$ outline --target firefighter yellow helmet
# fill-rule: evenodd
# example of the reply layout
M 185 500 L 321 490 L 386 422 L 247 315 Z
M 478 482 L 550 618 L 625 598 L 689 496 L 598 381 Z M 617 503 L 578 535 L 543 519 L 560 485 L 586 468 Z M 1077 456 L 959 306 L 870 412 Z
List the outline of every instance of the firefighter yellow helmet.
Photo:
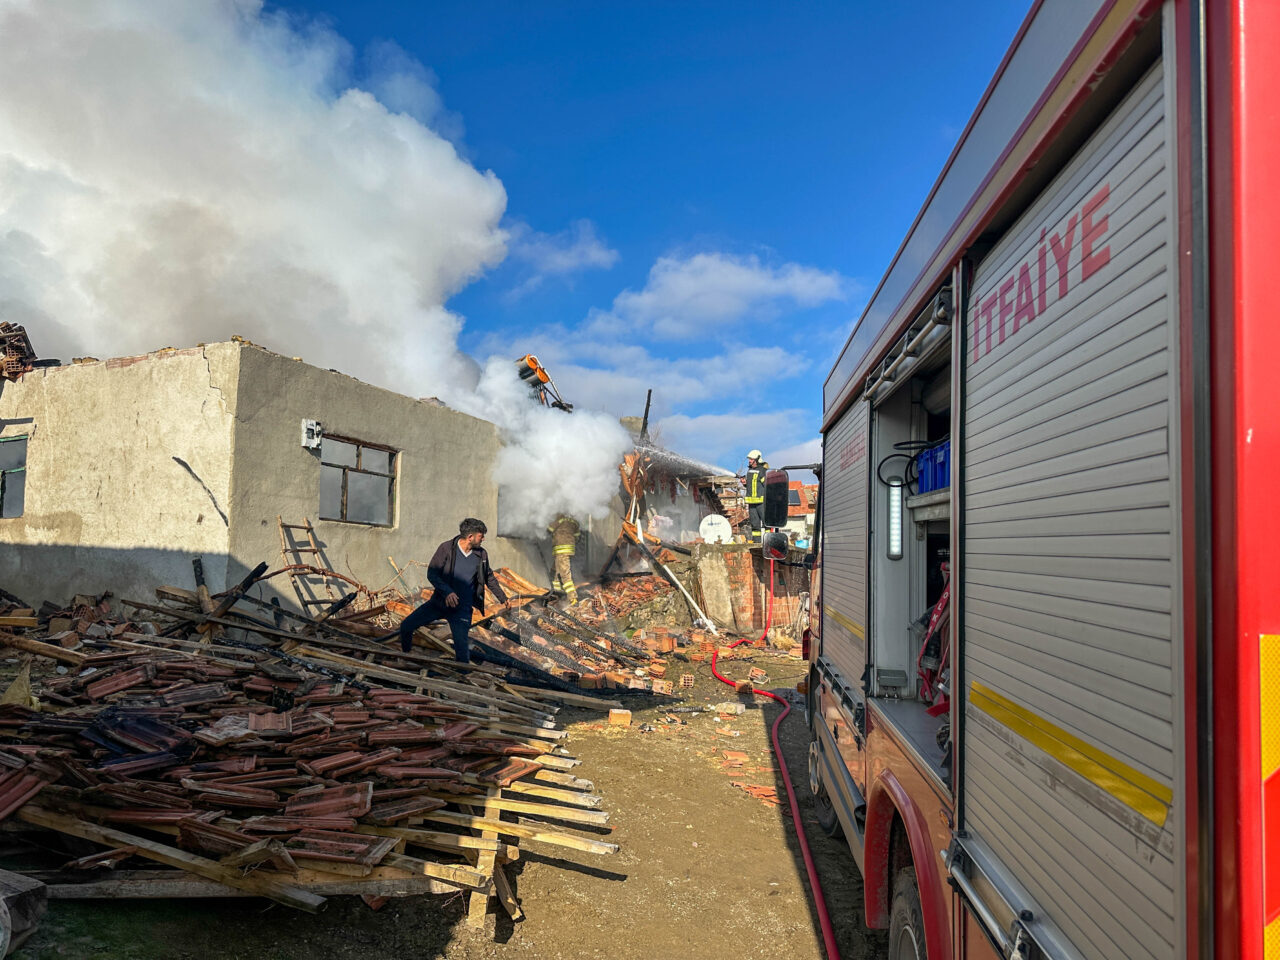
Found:
M 749 452 L 747 456 L 749 460 L 760 460 L 762 457 L 762 453 L 759 449 L 754 449 Z

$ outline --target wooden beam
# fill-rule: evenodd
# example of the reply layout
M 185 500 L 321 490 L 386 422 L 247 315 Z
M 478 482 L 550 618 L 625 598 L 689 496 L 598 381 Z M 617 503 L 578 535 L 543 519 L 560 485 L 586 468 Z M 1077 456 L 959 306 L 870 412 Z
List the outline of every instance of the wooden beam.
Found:
M 53 659 L 77 668 L 81 667 L 85 658 L 84 655 L 58 646 L 19 636 L 6 632 L 0 632 L 0 643 L 7 646 L 37 655 Z
M 400 870 L 411 876 L 427 876 L 450 884 L 457 887 L 485 895 L 492 889 L 492 873 L 460 865 L 449 865 L 398 854 L 387 854 L 378 867 L 390 870 Z
M 114 847 L 129 845 L 137 847 L 137 855 L 176 867 L 257 896 L 264 896 L 291 907 L 314 913 L 324 907 L 325 899 L 295 886 L 266 879 L 259 873 L 242 874 L 238 869 L 224 866 L 212 860 L 158 842 L 109 827 L 90 823 L 28 803 L 17 811 L 16 816 L 25 822 Z
M 252 895 L 214 881 L 173 870 L 137 870 L 120 872 L 107 879 L 83 883 L 59 883 L 46 886 L 48 898 L 58 900 L 119 899 L 167 899 L 247 897 Z M 374 876 L 366 879 L 339 877 L 310 883 L 299 887 L 328 895 L 360 895 L 398 897 L 454 893 L 457 887 L 426 876 L 407 876 L 385 877 Z
M 619 848 L 617 844 L 607 843 L 563 832 L 550 828 L 536 828 L 528 825 L 440 810 L 424 815 L 423 819 L 427 821 L 477 829 L 487 829 L 497 834 L 537 841 L 589 853 L 605 855 L 617 853 Z
M 490 851 L 502 858 L 513 861 L 519 859 L 519 847 L 495 839 L 408 827 L 381 827 L 357 823 L 356 831 L 364 834 L 399 838 L 414 846 L 424 846 L 451 852 L 474 851 Z
M 521 920 L 524 915 L 511 886 L 503 865 L 500 863 L 495 865 L 494 876 L 494 888 L 499 902 L 512 920 L 517 921 Z
M 598 809 L 602 804 L 602 797 L 561 788 L 542 786 L 522 781 L 517 781 L 504 788 L 508 792 L 528 795 L 556 801 L 578 807 L 593 809 Z
M 505 798 L 497 798 L 489 801 L 487 805 L 501 811 L 530 814 L 558 819 L 569 822 L 598 826 L 607 824 L 610 815 L 607 811 L 593 810 L 586 810 L 552 804 L 536 803 Z M 466 802 L 455 795 L 437 794 L 429 794 L 458 803 Z
M 553 754 L 547 754 L 533 758 L 539 763 L 546 767 L 556 770 L 566 771 L 577 767 L 582 762 L 574 758 L 558 756 Z
M 534 699 L 546 699 L 558 701 L 567 705 L 602 711 L 623 708 L 624 704 L 617 700 L 608 700 L 596 697 L 575 694 L 561 691 L 510 684 L 510 688 L 524 696 Z
M 544 769 L 537 772 L 531 779 L 537 781 L 582 791 L 591 792 L 595 790 L 593 781 L 579 778 L 573 775 L 553 770 Z
M 469 897 L 467 923 L 472 926 L 485 926 L 490 896 L 474 893 Z M 497 871 L 495 852 L 481 851 L 476 854 L 476 869 L 492 878 Z M 498 790 L 490 789 L 485 797 L 484 808 L 484 819 L 500 820 L 500 812 L 492 805 L 498 794 Z M 484 826 L 478 828 L 482 838 L 497 840 L 497 834 Z

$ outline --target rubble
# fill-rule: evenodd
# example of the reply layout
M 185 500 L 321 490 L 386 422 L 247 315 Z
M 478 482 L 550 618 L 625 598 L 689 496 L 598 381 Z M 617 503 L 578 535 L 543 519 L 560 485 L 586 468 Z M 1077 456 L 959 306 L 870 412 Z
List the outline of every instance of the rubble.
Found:
M 502 666 L 458 664 L 437 652 L 402 652 L 349 629 L 362 621 L 293 614 L 270 620 L 244 592 L 262 575 L 265 565 L 234 589 L 208 599 L 179 587 L 158 588 L 159 604 L 126 600 L 132 620 L 114 613 L 106 597 L 80 597 L 69 607 L 10 613 L 0 644 L 69 669 L 34 681 L 0 704 L 0 819 L 14 836 L 35 832 L 37 846 L 51 846 L 50 832 L 91 841 L 106 849 L 41 876 L 96 897 L 107 871 L 119 897 L 152 896 L 159 890 L 240 891 L 308 911 L 319 910 L 329 895 L 361 895 L 371 900 L 424 893 L 466 892 L 471 920 L 481 923 L 492 899 L 513 916 L 520 914 L 503 868 L 519 858 L 521 840 L 592 854 L 613 854 L 618 846 L 576 829 L 603 827 L 609 819 L 591 785 L 570 773 L 579 763 L 565 751 L 554 713 L 566 699 L 607 709 L 621 704 L 510 684 Z M 138 860 L 152 861 L 150 870 L 128 866 Z

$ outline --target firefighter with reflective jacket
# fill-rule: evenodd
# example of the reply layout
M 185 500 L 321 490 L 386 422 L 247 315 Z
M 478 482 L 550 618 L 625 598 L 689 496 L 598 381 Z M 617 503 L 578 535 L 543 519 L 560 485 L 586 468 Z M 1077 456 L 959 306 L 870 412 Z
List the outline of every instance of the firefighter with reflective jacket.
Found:
M 757 544 L 761 542 L 764 514 L 765 477 L 768 471 L 768 463 L 762 460 L 762 452 L 758 449 L 748 452 L 748 468 L 745 474 L 738 479 L 745 488 L 744 501 L 748 508 L 752 542 Z
M 555 575 L 552 585 L 553 589 L 567 595 L 571 606 L 576 604 L 578 599 L 576 588 L 572 577 L 571 562 L 576 550 L 576 543 L 580 533 L 580 526 L 574 518 L 563 513 L 546 528 L 551 535 L 553 548 Z

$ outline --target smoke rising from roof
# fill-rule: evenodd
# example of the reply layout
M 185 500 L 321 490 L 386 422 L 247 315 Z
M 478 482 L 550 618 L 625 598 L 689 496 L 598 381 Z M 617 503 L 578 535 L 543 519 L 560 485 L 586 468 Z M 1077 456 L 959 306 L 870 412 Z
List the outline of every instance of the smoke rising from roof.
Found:
M 507 442 L 499 456 L 495 472 L 500 488 L 500 533 L 543 534 L 548 523 L 563 511 L 584 520 L 586 515 L 603 516 L 619 486 L 618 463 L 631 438 L 616 419 L 600 413 L 577 411 L 571 414 L 529 402 L 530 387 L 518 378 L 513 364 L 496 356 L 487 363 L 475 394 L 461 405 L 466 411 L 499 424 Z
M 370 50 L 365 90 L 350 80 L 353 51 L 343 39 L 322 26 L 263 11 L 261 0 L 62 0 L 0 0 L 0 317 L 28 326 L 44 356 L 113 356 L 244 335 L 272 349 L 416 396 L 433 393 L 462 409 L 484 408 L 496 423 L 535 431 L 517 440 L 574 460 L 569 437 L 534 440 L 543 418 L 498 406 L 499 398 L 529 409 L 529 397 L 510 395 L 502 384 L 474 394 L 475 365 L 456 348 L 462 320 L 446 308 L 449 297 L 506 255 L 505 190 L 494 173 L 475 169 L 446 137 L 461 129 L 431 86 L 431 74 L 392 45 Z M 586 429 L 578 417 L 578 444 L 603 440 L 605 432 Z

